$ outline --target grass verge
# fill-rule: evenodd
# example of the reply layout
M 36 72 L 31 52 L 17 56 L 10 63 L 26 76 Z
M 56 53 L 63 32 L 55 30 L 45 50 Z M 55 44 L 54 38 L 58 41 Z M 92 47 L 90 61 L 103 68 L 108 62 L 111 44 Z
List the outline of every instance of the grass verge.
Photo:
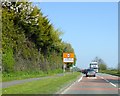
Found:
M 2 82 L 1 84 L 2 80 L 2 72 L 0 70 L 0 96 L 2 95 Z
M 58 77 L 50 78 L 42 80 L 34 81 L 22 84 L 16 85 L 11 87 L 5 88 L 2 89 L 2 93 L 5 94 L 53 94 L 57 92 L 59 90 L 64 86 L 68 84 L 72 81 L 76 80 L 80 74 L 79 72 L 74 72 L 76 73 L 66 74 L 65 75 Z
M 117 76 L 120 76 L 120 71 L 116 70 L 102 70 L 99 72 L 109 74 Z
M 62 69 L 59 69 L 55 70 L 51 70 L 46 72 L 35 70 L 37 71 L 21 71 L 8 73 L 4 72 L 2 74 L 2 82 L 16 80 L 18 80 L 30 78 L 35 78 L 39 77 L 50 76 L 60 73 L 64 72 L 63 71 Z

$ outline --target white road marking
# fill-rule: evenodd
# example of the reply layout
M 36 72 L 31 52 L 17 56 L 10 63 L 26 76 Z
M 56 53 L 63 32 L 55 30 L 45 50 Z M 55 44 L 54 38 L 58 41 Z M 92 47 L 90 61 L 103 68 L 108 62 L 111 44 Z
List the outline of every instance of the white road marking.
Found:
M 86 77 L 89 79 L 97 79 L 97 77 Z
M 78 80 L 72 84 L 61 93 L 62 94 L 63 94 L 69 90 L 76 82 L 80 82 L 82 80 L 83 76 L 84 75 L 82 75 L 79 80 Z
M 116 85 L 110 82 L 109 83 L 115 87 L 118 87 Z
M 63 94 L 69 90 L 75 83 L 75 82 L 71 85 L 60 94 Z
M 115 87 L 118 87 L 116 85 L 104 78 L 100 76 L 99 77 L 103 79 L 110 84 Z
M 103 78 L 105 81 L 109 83 L 109 81 L 108 80 Z
M 77 81 L 80 82 L 82 80 L 83 76 L 83 74 L 80 79 Z
M 105 79 L 103 77 L 100 78 Z
M 110 75 L 111 74 L 107 74 L 103 73 L 106 75 L 108 75 L 112 77 L 118 78 L 118 76 Z

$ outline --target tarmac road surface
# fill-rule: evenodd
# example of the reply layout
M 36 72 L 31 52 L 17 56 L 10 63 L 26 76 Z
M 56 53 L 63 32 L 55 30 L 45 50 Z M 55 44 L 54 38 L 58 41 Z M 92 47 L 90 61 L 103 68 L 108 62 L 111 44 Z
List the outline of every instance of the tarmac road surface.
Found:
M 118 83 L 120 83 L 117 76 L 108 75 L 108 74 L 97 73 L 96 77 L 87 77 L 83 74 L 77 81 L 63 91 L 61 94 L 113 94 L 112 96 L 114 96 L 114 95 L 116 96 L 115 94 L 118 94 L 120 88 L 118 88 Z

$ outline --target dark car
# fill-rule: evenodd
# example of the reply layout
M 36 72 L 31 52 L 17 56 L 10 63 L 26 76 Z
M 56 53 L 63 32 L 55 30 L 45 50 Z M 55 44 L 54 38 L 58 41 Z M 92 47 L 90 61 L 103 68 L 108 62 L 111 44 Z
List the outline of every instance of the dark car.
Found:
M 86 74 L 87 70 L 88 69 L 83 69 L 81 72 L 84 74 Z
M 91 76 L 95 77 L 96 76 L 96 72 L 92 69 L 87 69 L 86 76 L 86 77 Z

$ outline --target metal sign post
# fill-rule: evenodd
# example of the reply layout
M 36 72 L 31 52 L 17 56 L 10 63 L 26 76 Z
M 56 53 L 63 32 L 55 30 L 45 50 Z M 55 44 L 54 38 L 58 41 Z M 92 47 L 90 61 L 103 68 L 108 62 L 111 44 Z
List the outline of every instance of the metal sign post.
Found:
M 66 64 L 63 64 L 63 72 L 65 72 Z

